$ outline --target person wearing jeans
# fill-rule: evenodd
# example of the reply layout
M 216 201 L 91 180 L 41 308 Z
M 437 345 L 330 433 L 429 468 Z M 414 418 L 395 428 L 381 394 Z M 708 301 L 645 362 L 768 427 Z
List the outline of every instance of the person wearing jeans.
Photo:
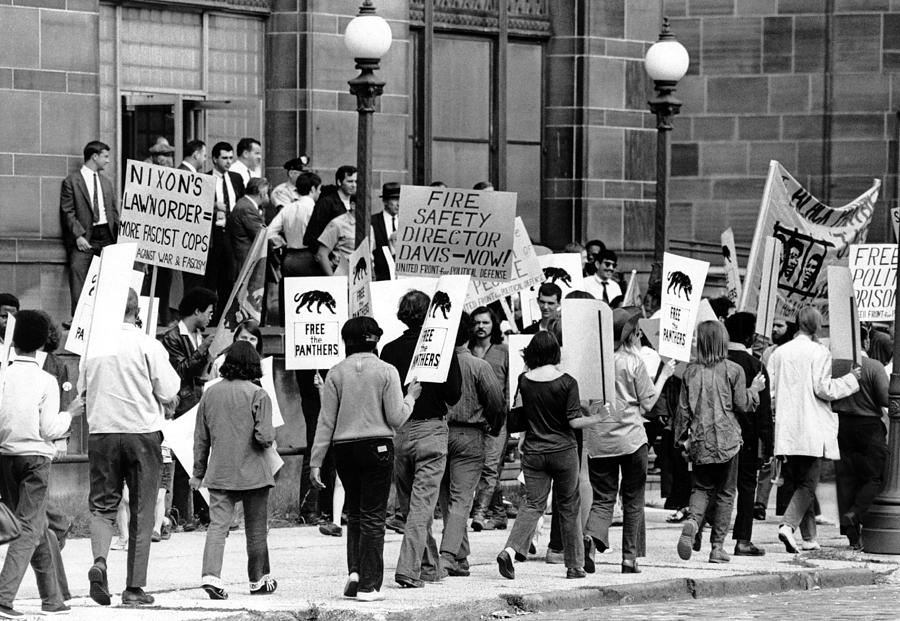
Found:
M 800 309 L 797 315 L 798 332 L 792 340 L 777 348 L 769 358 L 768 369 L 772 384 L 771 393 L 775 416 L 775 438 L 774 455 L 787 457 L 788 473 L 796 486 L 778 530 L 778 536 L 788 552 L 795 553 L 800 550 L 794 535 L 797 528 L 806 523 L 803 548 L 812 549 L 817 547 L 813 504 L 818 480 L 820 457 L 836 460 L 840 458 L 838 442 L 838 417 L 832 410 L 830 402 L 852 395 L 859 390 L 860 367 L 856 366 L 849 373 L 837 378 L 832 377 L 832 358 L 828 349 L 817 341 L 822 319 L 820 314 L 814 307 L 808 306 Z
M 373 318 L 363 316 L 349 319 L 340 330 L 348 358 L 334 366 L 327 376 L 322 392 L 322 407 L 311 455 L 311 481 L 314 486 L 322 488 L 321 469 L 326 453 L 333 452 L 338 475 L 344 486 L 347 516 L 347 553 L 348 575 L 343 594 L 347 597 L 369 602 L 384 599 L 381 590 L 384 570 L 383 555 L 386 514 L 394 456 L 393 433 L 408 418 L 422 389 L 416 380 L 411 381 L 406 397 L 402 393 L 399 374 L 393 366 L 378 359 L 374 351 L 383 332 Z
M 204 549 L 201 585 L 211 599 L 226 599 L 228 595 L 222 584 L 221 575 L 225 541 L 234 517 L 235 504 L 242 501 L 244 508 L 250 594 L 263 595 L 276 591 L 277 581 L 271 577 L 267 544 L 267 506 L 269 489 L 274 486 L 274 475 L 267 456 L 275 440 L 275 432 L 272 422 L 272 403 L 267 393 L 255 383 L 262 375 L 259 355 L 249 342 L 239 341 L 231 346 L 219 372 L 223 380 L 207 389 L 200 400 L 194 437 L 194 464 L 190 487 L 196 491 L 202 485 L 210 490 L 210 520 Z

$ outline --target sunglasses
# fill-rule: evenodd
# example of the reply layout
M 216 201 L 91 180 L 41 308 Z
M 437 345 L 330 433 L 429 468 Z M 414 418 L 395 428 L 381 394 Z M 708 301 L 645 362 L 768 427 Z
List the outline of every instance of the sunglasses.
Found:
M 616 268 L 617 266 L 617 262 L 609 261 L 602 261 L 603 265 L 610 268 Z

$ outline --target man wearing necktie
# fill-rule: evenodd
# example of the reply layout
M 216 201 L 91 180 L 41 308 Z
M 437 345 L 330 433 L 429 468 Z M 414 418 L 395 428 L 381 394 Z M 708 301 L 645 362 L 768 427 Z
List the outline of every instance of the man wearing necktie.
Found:
M 374 258 L 374 266 L 375 280 L 390 280 L 390 272 L 383 248 L 388 247 L 392 256 L 395 254 L 396 236 L 398 228 L 399 201 L 400 195 L 400 184 L 394 181 L 383 184 L 381 197 L 384 207 L 382 213 L 372 215 L 372 235 L 374 242 L 372 250 Z
M 595 256 L 594 264 L 597 271 L 592 275 L 584 279 L 584 289 L 596 298 L 609 304 L 622 295 L 621 287 L 614 279 L 617 263 L 617 254 L 611 250 L 606 249 L 599 255 Z
M 73 315 L 93 256 L 99 256 L 103 247 L 115 243 L 120 219 L 118 202 L 109 179 L 99 174 L 108 164 L 110 159 L 109 146 L 99 141 L 91 141 L 84 147 L 83 154 L 84 163 L 80 169 L 63 179 L 60 197 L 60 211 L 64 241 L 69 263 L 69 282 L 71 298 L 71 311 Z

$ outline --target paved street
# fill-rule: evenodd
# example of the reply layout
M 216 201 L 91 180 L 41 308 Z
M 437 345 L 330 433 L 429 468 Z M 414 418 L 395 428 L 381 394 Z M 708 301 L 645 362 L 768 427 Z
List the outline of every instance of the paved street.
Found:
M 644 605 L 619 606 L 613 609 L 604 609 L 602 617 L 625 621 L 636 621 L 648 619 L 655 621 L 695 621 L 728 619 L 732 621 L 743 621 L 759 619 L 768 619 L 772 621 L 804 621 L 864 619 L 868 621 L 893 621 L 899 618 L 900 585 L 878 585 L 804 591 L 794 591 L 778 594 L 766 594 L 743 597 L 694 600 Z M 589 609 L 522 616 L 523 621 L 580 621 L 584 619 L 599 618 L 599 609 Z

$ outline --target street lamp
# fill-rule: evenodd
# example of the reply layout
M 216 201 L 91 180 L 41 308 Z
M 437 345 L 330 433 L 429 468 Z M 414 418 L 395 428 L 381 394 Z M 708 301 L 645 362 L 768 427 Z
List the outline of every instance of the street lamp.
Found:
M 659 40 L 648 49 L 644 60 L 647 73 L 654 83 L 657 96 L 647 102 L 657 119 L 657 149 L 656 202 L 654 240 L 654 255 L 655 269 L 661 273 L 661 266 L 666 244 L 666 220 L 668 204 L 667 188 L 669 177 L 670 156 L 671 152 L 669 134 L 672 129 L 672 119 L 680 110 L 681 102 L 673 96 L 677 83 L 686 74 L 689 64 L 689 55 L 684 46 L 676 40 L 670 30 L 668 17 L 664 17 Z
M 359 14 L 348 24 L 344 36 L 345 45 L 353 57 L 360 74 L 349 82 L 351 94 L 356 95 L 358 116 L 357 164 L 358 171 L 355 215 L 356 219 L 356 247 L 367 237 L 370 225 L 371 211 L 368 195 L 370 183 L 369 177 L 372 169 L 373 114 L 377 97 L 382 94 L 385 83 L 375 76 L 374 71 L 379 69 L 379 61 L 390 48 L 392 37 L 390 27 L 384 19 L 375 14 L 375 8 L 370 0 L 364 0 L 359 10 Z

